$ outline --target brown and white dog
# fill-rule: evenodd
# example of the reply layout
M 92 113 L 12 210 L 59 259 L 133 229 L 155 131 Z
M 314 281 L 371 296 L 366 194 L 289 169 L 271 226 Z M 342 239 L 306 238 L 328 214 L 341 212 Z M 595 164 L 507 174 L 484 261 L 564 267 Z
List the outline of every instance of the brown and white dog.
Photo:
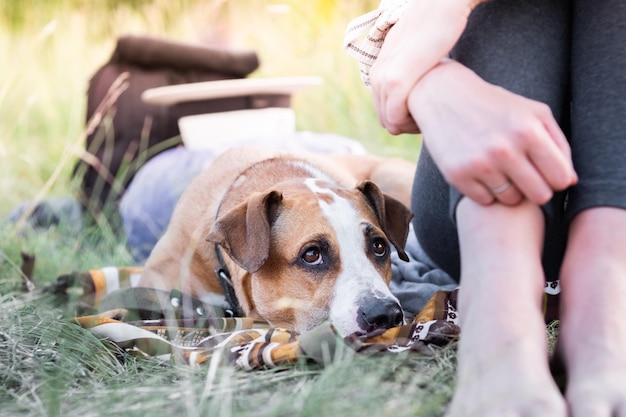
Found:
M 415 165 L 401 159 L 386 159 L 373 156 L 340 155 L 288 154 L 261 148 L 235 148 L 222 154 L 192 182 L 178 202 L 167 230 L 148 259 L 139 285 L 166 290 L 179 289 L 201 299 L 211 294 L 224 294 L 216 270 L 228 271 L 234 293 L 244 315 L 264 319 L 273 325 L 301 331 L 312 328 L 329 320 L 341 335 L 362 333 L 403 324 L 402 308 L 387 286 L 391 277 L 390 251 L 393 244 L 401 259 L 408 260 L 404 251 L 411 214 L 407 207 Z M 376 181 L 388 194 L 384 194 L 372 181 Z

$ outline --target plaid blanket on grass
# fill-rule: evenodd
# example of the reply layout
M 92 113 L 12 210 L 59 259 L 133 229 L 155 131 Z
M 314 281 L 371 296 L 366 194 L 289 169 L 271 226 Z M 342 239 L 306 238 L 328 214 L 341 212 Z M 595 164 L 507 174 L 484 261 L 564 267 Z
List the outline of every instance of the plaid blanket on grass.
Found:
M 75 322 L 111 342 L 121 350 L 133 355 L 183 363 L 195 366 L 209 363 L 213 360 L 223 361 L 244 370 L 265 369 L 302 360 L 311 360 L 323 364 L 341 343 L 359 352 L 368 353 L 415 351 L 424 354 L 432 353 L 431 346 L 442 346 L 455 339 L 459 333 L 456 305 L 458 291 L 437 291 L 423 309 L 408 324 L 364 335 L 355 334 L 342 338 L 329 322 L 307 332 L 299 333 L 285 329 L 271 327 L 267 322 L 246 317 L 218 317 L 224 311 L 218 306 L 209 306 L 175 291 L 169 293 L 151 289 L 133 288 L 141 270 L 136 268 L 106 268 L 59 277 L 60 286 L 83 286 L 83 297 L 97 305 L 101 301 L 107 308 L 117 304 L 126 304 L 94 314 L 76 317 Z M 547 322 L 554 320 L 558 307 L 559 283 L 547 283 L 544 299 L 544 311 Z

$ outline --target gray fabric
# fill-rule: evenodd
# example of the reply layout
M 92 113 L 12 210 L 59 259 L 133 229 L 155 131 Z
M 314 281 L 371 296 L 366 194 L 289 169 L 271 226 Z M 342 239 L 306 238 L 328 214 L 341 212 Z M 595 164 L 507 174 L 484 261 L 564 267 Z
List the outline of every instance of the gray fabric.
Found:
M 567 213 L 565 193 L 558 193 L 546 207 L 546 233 L 543 258 L 547 280 L 557 279 L 565 246 L 567 222 L 576 212 L 586 208 L 605 205 L 626 208 L 626 170 L 624 164 L 626 152 L 626 44 L 626 3 L 616 0 L 591 1 L 545 0 L 492 0 L 477 7 L 470 17 L 467 29 L 452 52 L 452 57 L 470 68 L 487 81 L 522 95 L 548 104 L 570 140 L 574 162 L 580 181 L 567 196 Z M 459 279 L 461 270 L 454 215 L 457 203 L 463 196 L 448 187 L 426 149 L 421 154 L 415 179 L 412 201 L 416 234 L 426 253 L 453 277 Z
M 410 317 L 420 311 L 435 292 L 440 290 L 451 291 L 458 287 L 457 282 L 445 271 L 435 265 L 425 252 L 411 230 L 407 242 L 405 250 L 409 258 L 409 262 L 402 261 L 395 250 L 391 253 L 392 269 L 392 279 L 390 283 L 390 290 L 399 300 L 406 316 Z
M 567 218 L 571 219 L 578 211 L 596 206 L 626 207 L 626 2 L 618 0 L 573 1 L 573 5 L 572 69 L 572 141 L 573 160 L 579 176 L 579 183 L 572 188 L 568 199 Z

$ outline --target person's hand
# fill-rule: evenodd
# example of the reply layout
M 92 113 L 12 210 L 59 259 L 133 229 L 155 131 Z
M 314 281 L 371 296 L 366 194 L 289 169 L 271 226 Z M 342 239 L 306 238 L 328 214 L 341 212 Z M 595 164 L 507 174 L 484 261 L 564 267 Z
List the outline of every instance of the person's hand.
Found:
M 504 204 L 515 205 L 525 198 L 537 204 L 545 204 L 552 196 L 554 191 L 566 189 L 578 180 L 572 164 L 570 147 L 547 105 L 520 96 L 486 82 L 469 69 L 454 61 L 439 65 L 424 76 L 411 92 L 408 103 L 412 115 L 419 125 L 424 135 L 424 140 L 436 164 L 447 181 L 465 195 L 478 203 L 486 205 L 497 200 Z
M 375 108 L 381 124 L 392 134 L 409 133 L 418 133 L 419 129 L 409 112 L 407 102 L 409 94 L 420 78 L 446 57 L 466 27 L 468 17 L 472 9 L 481 0 L 412 0 L 399 21 L 389 30 L 377 59 L 370 70 L 369 79 L 372 88 Z

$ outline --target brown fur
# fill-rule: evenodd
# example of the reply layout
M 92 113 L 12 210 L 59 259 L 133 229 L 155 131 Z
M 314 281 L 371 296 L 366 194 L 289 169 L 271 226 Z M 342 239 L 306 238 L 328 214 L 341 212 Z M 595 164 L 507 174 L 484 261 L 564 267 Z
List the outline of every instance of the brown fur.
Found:
M 324 279 L 294 279 L 293 274 L 300 274 L 290 262 L 298 257 L 300 248 L 307 243 L 306 239 L 331 228 L 323 226 L 324 218 L 318 215 L 317 200 L 311 197 L 311 191 L 299 181 L 291 181 L 292 177 L 302 177 L 303 173 L 283 161 L 294 158 L 307 162 L 323 171 L 337 182 L 337 192 L 349 198 L 370 223 L 376 225 L 376 232 L 388 237 L 402 257 L 410 215 L 407 207 L 415 165 L 400 159 L 385 159 L 372 156 L 306 154 L 295 156 L 260 148 L 238 148 L 226 152 L 218 158 L 191 183 L 177 205 L 167 230 L 154 249 L 146 265 L 139 285 L 169 290 L 176 288 L 198 297 L 207 292 L 221 293 L 222 289 L 214 274 L 218 264 L 213 243 L 220 245 L 238 298 L 245 313 L 250 316 L 263 318 L 277 325 L 292 327 L 300 311 L 304 310 L 323 319 L 338 271 L 326 270 Z M 372 180 L 391 195 L 384 196 Z M 380 271 L 388 282 L 390 270 Z M 341 263 L 332 266 L 340 269 Z

